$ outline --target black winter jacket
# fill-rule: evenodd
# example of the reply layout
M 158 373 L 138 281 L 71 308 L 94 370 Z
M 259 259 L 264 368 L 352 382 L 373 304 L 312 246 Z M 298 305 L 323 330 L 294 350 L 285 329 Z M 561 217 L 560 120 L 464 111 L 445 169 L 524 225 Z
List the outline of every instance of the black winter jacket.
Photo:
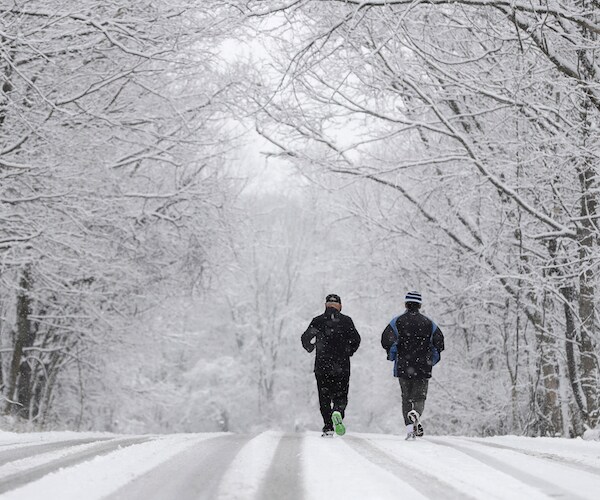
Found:
M 396 318 L 396 326 L 398 331 L 397 356 L 395 367 L 395 376 L 406 379 L 422 379 L 431 377 L 432 363 L 430 347 L 431 338 L 433 330 L 433 344 L 441 354 L 444 349 L 444 336 L 440 329 L 432 320 L 415 310 L 408 310 Z M 390 349 L 396 340 L 394 332 L 389 323 L 382 334 L 381 341 L 382 346 L 387 352 L 390 360 Z
M 327 308 L 324 314 L 313 318 L 307 330 L 302 334 L 301 339 L 304 349 L 310 353 L 316 348 L 315 366 L 314 371 L 318 374 L 335 374 L 350 373 L 350 358 L 356 351 L 360 344 L 361 338 L 355 327 L 351 318 L 341 313 L 334 308 Z

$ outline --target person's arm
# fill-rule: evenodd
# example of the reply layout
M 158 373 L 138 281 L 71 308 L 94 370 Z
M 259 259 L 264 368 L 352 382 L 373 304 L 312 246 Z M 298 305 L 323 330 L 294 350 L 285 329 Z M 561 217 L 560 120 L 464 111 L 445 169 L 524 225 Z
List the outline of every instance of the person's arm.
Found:
M 396 339 L 392 328 L 389 323 L 384 330 L 381 337 L 381 345 L 386 351 L 388 355 L 391 347 L 396 341 Z
M 361 342 L 361 338 L 359 334 L 354 325 L 353 321 L 349 318 L 349 330 L 347 350 L 348 355 L 351 356 L 356 352 L 359 347 Z
M 437 348 L 440 353 L 444 350 L 444 336 L 440 328 L 436 324 L 436 329 L 433 334 L 433 345 Z
M 315 344 L 312 340 L 317 336 L 318 330 L 314 324 L 314 319 L 310 324 L 307 330 L 302 334 L 301 339 L 302 345 L 305 350 L 310 353 L 315 349 Z

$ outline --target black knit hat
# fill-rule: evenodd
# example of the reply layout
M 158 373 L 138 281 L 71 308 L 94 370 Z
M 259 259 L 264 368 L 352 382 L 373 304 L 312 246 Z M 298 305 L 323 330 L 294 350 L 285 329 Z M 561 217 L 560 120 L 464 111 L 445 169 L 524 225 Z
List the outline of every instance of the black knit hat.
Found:
M 341 304 L 341 300 L 339 296 L 336 294 L 330 294 L 326 296 L 325 302 L 328 303 L 336 303 Z

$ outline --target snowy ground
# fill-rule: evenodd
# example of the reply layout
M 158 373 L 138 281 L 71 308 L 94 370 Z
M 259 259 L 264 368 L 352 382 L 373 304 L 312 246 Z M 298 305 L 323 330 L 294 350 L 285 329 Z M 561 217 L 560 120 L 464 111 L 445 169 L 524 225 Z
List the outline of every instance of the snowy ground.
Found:
M 401 436 L 350 433 L 342 438 L 320 438 L 317 433 L 291 434 L 268 432 L 255 436 L 227 434 L 181 434 L 158 436 L 121 436 L 97 433 L 58 433 L 16 434 L 0 432 L 0 499 L 4 500 L 159 499 L 240 499 L 313 500 L 339 498 L 350 500 L 409 498 L 413 500 L 428 499 L 600 499 L 600 442 L 543 438 L 502 437 L 485 439 L 433 436 L 406 443 Z

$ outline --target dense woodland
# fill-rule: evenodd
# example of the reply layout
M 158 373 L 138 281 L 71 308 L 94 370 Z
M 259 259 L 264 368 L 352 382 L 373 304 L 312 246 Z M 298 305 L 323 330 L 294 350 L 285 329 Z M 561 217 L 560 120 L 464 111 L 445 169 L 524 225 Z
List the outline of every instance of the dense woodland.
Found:
M 0 407 L 3 429 L 88 429 L 135 432 L 283 429 L 296 431 L 320 428 L 311 356 L 302 350 L 299 338 L 313 316 L 321 313 L 326 293 L 338 293 L 364 340 L 353 360 L 347 423 L 354 430 L 395 433 L 400 425 L 400 390 L 378 341 L 385 324 L 401 310 L 405 291 L 418 288 L 424 296 L 424 309 L 444 330 L 447 348 L 434 372 L 425 414 L 428 428 L 438 433 L 578 436 L 599 426 L 599 244 L 600 4 L 595 0 L 577 2 L 352 0 L 222 1 L 100 1 L 14 0 L 0 4 Z

